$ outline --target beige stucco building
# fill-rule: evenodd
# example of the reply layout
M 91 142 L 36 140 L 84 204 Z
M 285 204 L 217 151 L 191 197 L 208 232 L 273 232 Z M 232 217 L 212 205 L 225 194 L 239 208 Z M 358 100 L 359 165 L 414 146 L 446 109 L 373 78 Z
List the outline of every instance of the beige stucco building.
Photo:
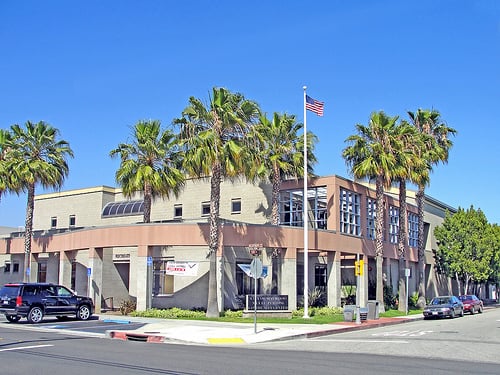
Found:
M 118 306 L 122 301 L 134 299 L 139 310 L 155 307 L 205 308 L 207 303 L 209 262 L 207 258 L 210 204 L 210 180 L 189 180 L 179 197 L 153 201 L 150 224 L 142 224 L 143 202 L 140 195 L 129 200 L 124 197 L 120 189 L 104 186 L 37 195 L 35 200 L 34 229 L 29 277 L 32 281 L 59 282 L 94 298 L 97 311 Z M 267 271 L 267 277 L 259 279 L 257 293 L 288 296 L 288 309 L 293 310 L 301 303 L 304 287 L 303 181 L 290 180 L 282 183 L 280 197 L 280 225 L 271 225 L 271 184 L 253 184 L 243 181 L 226 181 L 222 183 L 220 204 L 221 238 L 217 258 L 218 299 L 220 310 L 244 308 L 246 295 L 254 293 L 253 279 L 244 272 L 252 260 L 248 245 L 259 244 L 264 248 L 260 258 Z M 355 285 L 354 262 L 357 257 L 366 261 L 359 289 L 362 306 L 375 297 L 374 229 L 375 225 L 375 192 L 372 186 L 336 176 L 327 176 L 309 180 L 307 206 L 309 224 L 307 254 L 308 289 L 319 289 L 329 306 L 341 306 L 350 286 Z M 432 230 L 442 222 L 446 211 L 455 209 L 426 196 L 425 214 L 426 284 L 428 296 L 452 291 L 452 283 L 434 273 L 432 251 L 436 246 Z M 398 201 L 396 191 L 386 193 L 384 224 L 384 277 L 397 293 L 399 274 L 397 254 Z M 24 272 L 24 241 L 22 232 L 13 232 L 0 238 L 0 282 L 22 281 Z M 409 294 L 416 290 L 418 218 L 413 191 L 408 191 L 408 222 L 409 244 L 406 254 L 406 267 L 410 269 Z

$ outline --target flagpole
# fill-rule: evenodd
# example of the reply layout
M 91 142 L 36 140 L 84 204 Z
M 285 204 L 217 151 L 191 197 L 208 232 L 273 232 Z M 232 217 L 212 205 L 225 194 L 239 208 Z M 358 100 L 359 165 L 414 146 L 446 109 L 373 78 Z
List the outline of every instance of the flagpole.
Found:
M 307 187 L 308 183 L 307 154 L 307 123 L 306 96 L 306 92 L 307 86 L 303 86 L 304 94 L 304 129 L 303 140 L 304 144 L 303 149 L 303 166 L 304 170 L 303 185 L 303 215 L 304 237 L 304 307 L 304 313 L 303 318 L 309 318 L 308 309 L 308 240 L 308 204 Z

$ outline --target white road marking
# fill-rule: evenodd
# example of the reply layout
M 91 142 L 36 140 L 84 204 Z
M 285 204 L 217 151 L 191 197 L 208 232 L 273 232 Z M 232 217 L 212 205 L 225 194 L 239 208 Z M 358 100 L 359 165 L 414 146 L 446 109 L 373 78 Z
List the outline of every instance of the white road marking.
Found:
M 429 331 L 423 330 L 425 331 L 397 331 L 378 333 L 372 334 L 372 336 L 381 336 L 386 337 L 390 336 L 403 337 L 417 337 L 425 335 L 431 333 L 433 333 L 433 331 Z
M 409 341 L 401 340 L 382 340 L 352 339 L 314 339 L 314 341 L 329 342 L 343 342 L 364 343 L 388 343 L 405 344 L 409 344 L 410 342 Z
M 18 347 L 10 348 L 0 349 L 0 352 L 9 351 L 20 350 L 37 348 L 46 347 L 50 347 L 55 345 L 49 344 L 44 344 L 42 345 L 36 345 L 30 346 Z

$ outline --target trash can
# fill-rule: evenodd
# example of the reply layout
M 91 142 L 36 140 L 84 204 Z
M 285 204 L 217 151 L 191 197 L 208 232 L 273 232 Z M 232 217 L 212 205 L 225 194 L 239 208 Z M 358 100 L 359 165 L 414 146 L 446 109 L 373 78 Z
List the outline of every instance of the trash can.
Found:
M 379 301 L 375 300 L 369 300 L 368 303 L 367 308 L 368 306 L 368 319 L 371 320 L 375 320 L 379 319 Z
M 344 321 L 348 322 L 352 322 L 353 321 L 354 313 L 354 307 L 351 305 L 345 305 L 344 308 L 343 312 L 344 314 Z

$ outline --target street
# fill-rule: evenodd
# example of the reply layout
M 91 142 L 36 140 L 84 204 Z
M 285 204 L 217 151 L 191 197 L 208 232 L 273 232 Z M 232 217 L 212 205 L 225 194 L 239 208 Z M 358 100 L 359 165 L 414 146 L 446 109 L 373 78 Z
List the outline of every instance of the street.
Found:
M 454 319 L 419 321 L 391 326 L 332 335 L 309 339 L 240 346 L 220 346 L 159 344 L 107 339 L 85 330 L 84 326 L 67 332 L 45 328 L 42 332 L 37 325 L 18 325 L 6 323 L 2 316 L 0 323 L 0 373 L 9 375 L 26 374 L 140 374 L 276 374 L 280 373 L 353 374 L 367 373 L 374 374 L 454 374 L 459 373 L 500 374 L 500 309 L 494 309 L 481 314 Z M 96 327 L 99 321 L 87 321 L 88 327 Z

